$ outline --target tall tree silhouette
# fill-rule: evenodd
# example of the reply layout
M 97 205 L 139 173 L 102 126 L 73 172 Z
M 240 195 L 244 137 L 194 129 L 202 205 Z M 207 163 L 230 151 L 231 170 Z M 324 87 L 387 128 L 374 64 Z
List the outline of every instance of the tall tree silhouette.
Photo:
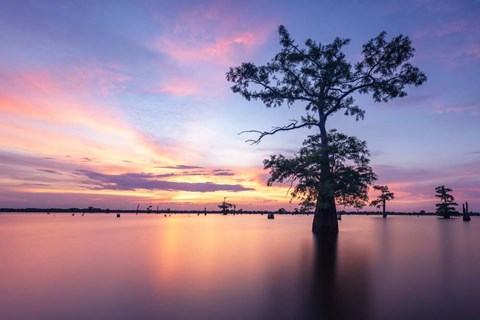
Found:
M 447 188 L 443 185 L 440 186 L 436 187 L 435 190 L 437 194 L 435 196 L 439 198 L 441 202 L 436 204 L 436 213 L 439 215 L 443 215 L 444 218 L 450 218 L 452 214 L 454 214 L 457 212 L 454 207 L 458 205 L 455 201 L 454 197 L 453 196 L 449 194 L 452 190 L 453 189 Z
M 328 134 L 326 126 L 327 118 L 340 111 L 346 115 L 353 116 L 358 120 L 364 117 L 364 110 L 355 104 L 353 94 L 370 94 L 375 102 L 386 102 L 394 98 L 406 96 L 405 85 L 421 85 L 426 79 L 426 75 L 408 62 L 414 56 L 414 50 L 408 37 L 400 35 L 388 41 L 385 38 L 387 33 L 383 32 L 363 45 L 362 60 L 354 64 L 347 62 L 342 49 L 351 40 L 336 38 L 332 43 L 324 45 L 311 39 L 306 40 L 304 47 L 297 45 L 283 25 L 278 28 L 280 39 L 281 49 L 269 63 L 259 66 L 252 63 L 243 63 L 239 66 L 231 68 L 226 75 L 227 80 L 233 83 L 232 92 L 241 94 L 247 100 L 260 100 L 268 107 L 292 106 L 302 104 L 306 112 L 297 120 L 293 120 L 290 124 L 274 128 L 269 131 L 249 130 L 259 136 L 250 142 L 258 143 L 266 136 L 280 132 L 313 127 L 319 130 L 321 146 L 323 150 L 328 150 Z M 338 225 L 336 217 L 335 190 L 331 188 L 317 189 L 314 220 L 312 228 L 313 232 L 338 232 Z M 323 152 L 319 164 L 321 171 L 322 187 L 334 183 L 330 165 L 328 152 Z
M 372 201 L 371 201 L 370 205 L 378 208 L 382 208 L 383 214 L 383 218 L 387 218 L 386 209 L 386 202 L 390 200 L 394 199 L 394 193 L 389 191 L 388 186 L 375 185 L 373 188 L 375 189 L 373 190 L 377 190 L 381 191 L 381 194 L 376 197 L 378 198 Z

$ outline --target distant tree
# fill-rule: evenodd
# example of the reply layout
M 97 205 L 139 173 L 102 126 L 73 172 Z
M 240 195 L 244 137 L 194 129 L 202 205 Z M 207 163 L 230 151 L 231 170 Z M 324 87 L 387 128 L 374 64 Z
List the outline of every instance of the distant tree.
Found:
M 378 190 L 382 193 L 376 197 L 378 198 L 372 201 L 371 201 L 370 205 L 378 208 L 382 208 L 383 212 L 383 218 L 387 218 L 386 209 L 386 202 L 394 199 L 394 193 L 389 191 L 388 186 L 384 186 L 377 185 L 373 186 L 374 190 Z
M 292 199 L 300 199 L 301 211 L 309 211 L 316 208 L 318 190 L 328 190 L 334 194 L 334 199 L 337 204 L 361 208 L 368 202 L 368 187 L 376 180 L 376 176 L 369 164 L 369 153 L 365 142 L 338 132 L 334 129 L 328 132 L 328 150 L 323 149 L 320 134 L 310 136 L 304 141 L 303 146 L 295 156 L 288 158 L 282 155 L 273 155 L 268 159 L 264 160 L 264 169 L 270 169 L 270 177 L 267 183 L 271 185 L 276 182 L 289 183 L 293 189 L 291 193 Z M 323 170 L 321 159 L 325 153 L 328 154 L 331 180 L 326 181 L 322 180 Z
M 222 211 L 223 214 L 227 214 L 230 210 L 236 208 L 236 206 L 234 204 L 226 202 L 226 197 L 224 197 L 224 201 L 219 205 L 218 206 Z
M 443 215 L 444 218 L 450 218 L 452 214 L 458 213 L 457 212 L 454 207 L 458 205 L 455 201 L 454 197 L 448 193 L 452 191 L 452 189 L 448 188 L 447 188 L 443 185 L 440 186 L 436 187 L 435 190 L 437 194 L 435 196 L 439 198 L 441 202 L 436 204 L 436 213 L 439 215 Z
M 408 62 L 414 56 L 414 50 L 408 37 L 400 35 L 387 42 L 385 32 L 380 33 L 377 37 L 367 42 L 363 47 L 361 60 L 353 65 L 346 61 L 342 48 L 351 40 L 336 38 L 331 44 L 323 45 L 310 39 L 305 42 L 305 48 L 296 44 L 284 26 L 279 26 L 279 32 L 281 49 L 269 63 L 259 66 L 252 63 L 242 63 L 239 67 L 230 68 L 226 75 L 227 80 L 233 83 L 232 92 L 241 94 L 247 100 L 260 100 L 268 107 L 303 105 L 305 112 L 298 120 L 294 120 L 288 125 L 276 127 L 269 131 L 249 130 L 258 134 L 258 138 L 250 141 L 257 144 L 266 136 L 280 132 L 313 127 L 319 130 L 319 141 L 324 151 L 318 159 L 318 165 L 320 176 L 317 190 L 307 188 L 306 198 L 311 202 L 315 202 L 315 213 L 312 228 L 313 232 L 338 232 L 338 226 L 335 201 L 336 189 L 330 186 L 337 185 L 330 163 L 328 132 L 326 126 L 327 118 L 338 112 L 354 117 L 358 120 L 363 119 L 365 111 L 355 104 L 353 94 L 370 94 L 375 102 L 386 102 L 394 98 L 406 96 L 405 86 L 410 85 L 419 86 L 427 80 L 425 74 Z

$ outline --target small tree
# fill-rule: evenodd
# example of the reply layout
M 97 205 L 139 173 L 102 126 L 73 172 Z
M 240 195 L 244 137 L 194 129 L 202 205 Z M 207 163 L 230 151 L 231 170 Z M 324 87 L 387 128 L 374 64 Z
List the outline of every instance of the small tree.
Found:
M 378 198 L 372 201 L 371 201 L 370 205 L 378 208 L 382 208 L 383 212 L 383 218 L 387 218 L 386 209 L 386 201 L 393 200 L 394 198 L 394 193 L 389 191 L 388 186 L 384 186 L 376 185 L 372 188 L 374 188 L 374 190 L 378 190 L 382 193 L 376 197 Z
M 385 32 L 381 32 L 378 36 L 368 41 L 363 47 L 360 60 L 355 63 L 348 62 L 342 50 L 351 40 L 336 38 L 332 43 L 324 45 L 308 38 L 303 47 L 294 42 L 284 25 L 278 28 L 280 39 L 281 49 L 270 62 L 259 66 L 252 63 L 244 63 L 229 70 L 226 75 L 227 80 L 233 83 L 232 92 L 241 94 L 247 100 L 260 100 L 268 107 L 279 107 L 283 105 L 304 107 L 305 111 L 301 117 L 284 126 L 276 127 L 269 131 L 251 130 L 260 136 L 251 142 L 259 143 L 263 137 L 285 131 L 295 130 L 301 128 L 313 128 L 317 130 L 323 152 L 317 159 L 321 175 L 317 185 L 321 189 L 298 189 L 297 194 L 307 190 L 306 196 L 310 202 L 316 202 L 312 230 L 316 233 L 326 232 L 338 233 L 338 225 L 336 213 L 334 185 L 339 185 L 330 167 L 330 160 L 328 140 L 328 131 L 326 125 L 328 118 L 337 113 L 341 113 L 358 119 L 363 119 L 365 111 L 355 104 L 354 94 L 370 94 L 375 102 L 384 102 L 407 95 L 406 86 L 411 85 L 418 86 L 426 82 L 426 75 L 408 61 L 414 56 L 414 50 L 408 37 L 400 35 L 388 41 Z
M 226 202 L 226 197 L 224 197 L 224 201 L 219 205 L 218 206 L 221 210 L 222 208 L 222 212 L 225 216 L 233 207 L 233 209 L 237 207 L 234 204 Z
M 368 187 L 376 180 L 376 176 L 369 164 L 369 153 L 365 141 L 339 133 L 335 130 L 331 130 L 328 135 L 328 150 L 323 150 L 320 135 L 311 135 L 304 141 L 303 146 L 295 156 L 288 158 L 282 155 L 273 155 L 268 159 L 264 159 L 264 169 L 269 169 L 271 176 L 268 180 L 267 184 L 271 186 L 274 182 L 289 183 L 293 189 L 291 193 L 292 199 L 300 199 L 301 211 L 308 211 L 316 208 L 318 190 L 328 190 L 333 193 L 336 204 L 361 208 L 368 202 Z M 320 160 L 324 154 L 328 153 L 331 178 L 331 182 L 322 180 L 323 169 Z
M 452 214 L 458 213 L 457 212 L 454 207 L 458 205 L 455 201 L 455 200 L 453 196 L 448 193 L 452 191 L 452 190 L 453 189 L 447 188 L 443 185 L 436 187 L 435 190 L 437 194 L 435 196 L 439 198 L 441 202 L 436 204 L 436 213 L 439 215 L 443 215 L 444 218 L 450 218 Z

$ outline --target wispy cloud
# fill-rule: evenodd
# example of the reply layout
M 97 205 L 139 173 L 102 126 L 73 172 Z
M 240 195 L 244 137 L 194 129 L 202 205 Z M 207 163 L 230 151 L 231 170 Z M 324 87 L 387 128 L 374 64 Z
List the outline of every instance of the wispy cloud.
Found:
M 197 169 L 203 169 L 204 167 L 199 166 L 187 165 L 179 164 L 181 165 L 169 166 L 157 166 L 157 168 L 172 169 L 180 170 Z
M 46 169 L 37 169 L 37 170 L 47 173 L 59 175 L 61 175 L 63 174 L 59 172 L 54 170 Z
M 461 112 L 476 116 L 480 115 L 480 104 L 478 103 L 466 103 L 468 104 L 450 105 L 436 105 L 434 108 L 434 112 L 442 114 L 443 113 L 459 113 Z
M 212 173 L 216 176 L 235 176 L 235 173 L 233 171 L 224 169 L 214 169 Z

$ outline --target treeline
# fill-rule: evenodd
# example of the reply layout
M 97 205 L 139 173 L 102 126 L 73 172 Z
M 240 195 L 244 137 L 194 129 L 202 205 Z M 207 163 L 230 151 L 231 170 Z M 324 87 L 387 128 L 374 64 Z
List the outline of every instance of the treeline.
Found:
M 116 210 L 90 207 L 88 208 L 0 208 L 0 213 L 95 213 L 99 214 L 124 213 L 157 214 L 224 214 L 223 210 L 180 210 L 172 209 L 148 210 L 114 209 Z M 307 211 L 300 211 L 296 210 L 292 211 L 288 211 L 284 209 L 274 211 L 264 210 L 243 210 L 242 209 L 235 211 L 229 211 L 228 215 L 253 214 L 266 214 L 273 213 L 279 215 L 313 215 L 313 212 Z M 387 212 L 388 215 L 407 216 L 438 216 L 438 214 L 434 212 L 427 212 L 423 211 L 417 212 Z M 338 215 L 382 215 L 382 212 L 374 211 L 338 211 Z M 480 212 L 471 212 L 471 216 L 480 216 Z M 457 212 L 451 215 L 459 217 L 463 215 L 462 214 Z

